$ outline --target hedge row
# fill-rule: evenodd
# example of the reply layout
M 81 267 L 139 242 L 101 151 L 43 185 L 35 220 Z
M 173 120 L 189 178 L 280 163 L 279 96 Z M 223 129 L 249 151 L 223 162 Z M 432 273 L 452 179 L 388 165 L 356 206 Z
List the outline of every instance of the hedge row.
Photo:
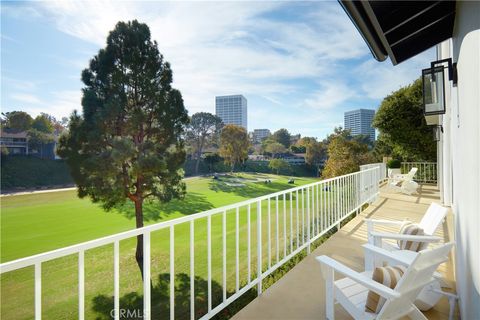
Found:
M 1 189 L 5 191 L 24 188 L 29 189 L 45 187 L 72 185 L 73 181 L 70 175 L 68 167 L 64 161 L 60 160 L 54 160 L 40 159 L 35 157 L 21 156 L 8 156 L 2 157 L 1 168 Z M 264 161 L 248 161 L 243 164 L 236 167 L 235 172 L 247 172 L 274 173 L 268 166 L 268 162 Z M 307 165 L 296 165 L 284 170 L 280 170 L 279 174 L 295 176 L 316 176 L 316 169 Z M 215 172 L 228 172 L 232 169 L 222 162 L 217 163 L 210 168 L 204 161 L 200 161 L 198 174 L 203 175 Z M 191 176 L 195 174 L 195 160 L 187 160 L 184 166 L 185 176 Z
M 242 164 L 236 166 L 234 172 L 247 172 L 270 173 L 277 173 L 268 167 L 268 161 L 253 161 L 249 160 Z M 279 174 L 285 175 L 298 176 L 317 176 L 317 168 L 307 165 L 293 165 L 288 168 L 280 170 Z M 204 161 L 200 161 L 199 167 L 198 174 L 202 175 L 217 172 L 219 173 L 224 172 L 230 172 L 232 167 L 225 165 L 223 162 L 215 163 L 211 169 Z M 184 167 L 186 177 L 195 175 L 195 166 L 196 160 L 187 160 Z
M 65 162 L 61 160 L 50 160 L 33 157 L 23 156 L 8 156 L 6 157 L 2 157 L 1 168 L 1 190 L 46 187 L 72 185 L 73 181 L 70 175 L 69 170 Z

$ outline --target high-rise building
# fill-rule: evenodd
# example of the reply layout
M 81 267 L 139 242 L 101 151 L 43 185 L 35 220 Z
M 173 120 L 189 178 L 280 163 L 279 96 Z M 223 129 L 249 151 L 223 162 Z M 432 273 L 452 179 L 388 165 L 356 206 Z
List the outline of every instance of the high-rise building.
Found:
M 350 111 L 344 113 L 344 125 L 345 129 L 350 130 L 352 136 L 361 135 L 368 135 L 371 141 L 375 141 L 375 130 L 372 126 L 372 122 L 375 114 L 375 110 L 367 109 L 358 109 Z
M 254 129 L 253 134 L 253 138 L 254 142 L 259 143 L 263 141 L 264 139 L 268 138 L 271 134 L 270 130 L 268 129 Z
M 217 116 L 221 118 L 224 124 L 233 124 L 244 127 L 247 131 L 247 99 L 242 95 L 232 95 L 228 96 L 217 96 L 215 103 L 215 111 Z

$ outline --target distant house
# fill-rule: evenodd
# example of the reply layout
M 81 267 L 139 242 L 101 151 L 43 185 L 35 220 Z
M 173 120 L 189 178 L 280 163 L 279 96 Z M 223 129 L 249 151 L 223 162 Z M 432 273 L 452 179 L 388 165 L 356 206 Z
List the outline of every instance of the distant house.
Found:
M 7 149 L 9 155 L 29 155 L 28 137 L 26 132 L 16 132 L 18 133 L 11 132 L 7 132 L 2 130 L 0 133 L 0 147 Z
M 248 160 L 255 161 L 268 161 L 268 158 L 267 157 L 263 155 L 251 154 L 252 155 L 248 155 Z
M 305 163 L 305 159 L 304 155 L 298 154 L 299 155 L 294 154 L 284 153 L 279 155 L 276 157 L 285 161 L 291 165 L 304 165 Z
M 37 148 L 33 148 L 29 143 L 28 135 L 26 131 L 18 132 L 11 132 L 4 130 L 0 130 L 0 146 L 8 151 L 8 155 L 27 155 L 36 156 L 45 159 L 50 159 L 52 160 L 60 158 L 56 154 L 56 144 L 59 136 L 55 136 L 55 141 L 53 142 L 44 144 Z

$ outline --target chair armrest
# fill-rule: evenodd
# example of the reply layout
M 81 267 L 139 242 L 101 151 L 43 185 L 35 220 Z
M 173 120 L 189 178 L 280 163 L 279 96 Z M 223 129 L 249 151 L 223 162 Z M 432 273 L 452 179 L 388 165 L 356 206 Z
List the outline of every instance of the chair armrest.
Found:
M 327 267 L 332 269 L 335 271 L 340 273 L 362 285 L 367 288 L 388 299 L 391 299 L 400 297 L 400 294 L 378 282 L 377 282 L 370 278 L 351 269 L 339 262 L 327 256 L 323 255 L 323 256 L 316 257 L 316 260 Z
M 396 255 L 397 251 L 393 252 L 370 244 L 365 244 L 363 245 L 362 246 L 367 254 L 367 252 L 374 254 L 372 255 L 376 256 L 380 256 L 383 260 L 388 260 L 396 262 L 394 263 L 399 263 L 407 266 L 410 265 L 411 261 L 409 261 L 403 257 L 397 254 Z
M 370 236 L 374 238 L 384 239 L 401 240 L 413 241 L 424 242 L 438 242 L 442 240 L 442 238 L 436 236 L 422 235 L 406 235 L 402 234 L 384 233 L 372 232 L 371 231 Z
M 410 222 L 409 220 L 405 220 L 401 221 L 397 220 L 392 220 L 374 219 L 370 219 L 366 218 L 363 220 L 367 223 L 369 223 L 381 225 L 396 225 L 400 226 L 408 222 Z

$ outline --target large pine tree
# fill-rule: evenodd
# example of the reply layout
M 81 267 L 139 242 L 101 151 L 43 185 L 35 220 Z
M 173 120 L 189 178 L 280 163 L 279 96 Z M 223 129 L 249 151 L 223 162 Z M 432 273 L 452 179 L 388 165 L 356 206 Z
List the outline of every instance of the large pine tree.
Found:
M 135 20 L 130 22 L 119 22 L 107 38 L 107 44 L 90 62 L 89 67 L 82 72 L 82 80 L 84 84 L 82 103 L 83 111 L 81 115 L 75 112 L 71 117 L 68 134 L 61 138 L 58 153 L 66 159 L 78 188 L 78 194 L 81 198 L 88 196 L 95 202 L 101 203 L 106 210 L 129 201 L 134 203 L 137 229 L 144 226 L 143 203 L 146 198 L 154 197 L 161 201 L 168 201 L 173 198 L 184 196 L 185 186 L 182 180 L 181 168 L 185 159 L 182 136 L 188 120 L 188 115 L 180 92 L 172 87 L 172 70 L 159 51 L 157 43 L 152 41 L 148 26 Z M 136 259 L 143 276 L 143 236 L 137 236 Z

